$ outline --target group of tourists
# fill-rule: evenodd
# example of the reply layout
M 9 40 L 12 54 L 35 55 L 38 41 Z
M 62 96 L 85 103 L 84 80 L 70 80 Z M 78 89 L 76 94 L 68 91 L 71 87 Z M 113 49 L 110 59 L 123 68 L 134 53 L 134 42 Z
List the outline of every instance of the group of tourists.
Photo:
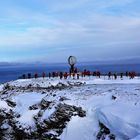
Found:
M 38 73 L 37 72 L 33 75 L 30 73 L 26 74 L 28 75 L 24 74 L 23 73 L 22 78 L 25 79 L 35 78 L 36 80 L 39 76 L 40 77 Z M 47 77 L 46 76 L 45 72 L 43 72 L 42 75 L 43 78 Z
M 78 71 L 76 68 L 73 73 L 63 72 L 49 72 L 47 75 L 44 71 L 40 76 L 38 73 L 36 73 L 32 75 L 31 74 L 31 73 L 26 74 L 28 75 L 23 74 L 22 77 L 24 79 L 29 78 L 27 79 L 33 78 L 38 79 L 36 78 L 41 77 L 46 78 L 44 77 L 54 78 L 59 77 L 61 79 L 68 79 L 66 78 L 70 77 L 74 79 L 79 79 L 81 77 L 89 77 L 93 76 L 94 77 L 99 78 L 101 77 L 101 72 L 99 71 L 94 71 L 92 72 L 89 70 L 84 69 L 83 71 Z M 108 76 L 108 79 L 115 79 L 115 80 L 120 77 L 122 80 L 124 76 L 129 78 L 131 79 L 135 78 L 136 74 L 134 71 L 130 72 L 126 71 L 128 72 L 122 73 L 122 72 L 118 74 L 118 73 L 107 72 L 109 73 L 107 74 L 102 74 L 104 76 Z
M 78 73 L 79 72 L 75 73 L 61 72 L 57 73 L 59 72 L 51 72 L 53 73 L 49 73 L 49 78 L 61 77 L 60 78 L 60 79 L 64 79 L 62 78 L 67 79 L 69 77 L 71 77 L 75 78 L 77 75 L 77 79 L 79 79 L 80 74 Z
M 119 75 L 122 80 L 124 76 L 131 78 L 129 79 L 134 79 L 136 75 L 136 72 L 133 71 L 129 72 L 128 71 L 125 73 L 121 72 L 120 74 L 114 73 L 114 74 L 110 72 L 108 74 L 108 79 L 112 79 L 110 78 L 114 77 L 114 79 L 117 79 Z

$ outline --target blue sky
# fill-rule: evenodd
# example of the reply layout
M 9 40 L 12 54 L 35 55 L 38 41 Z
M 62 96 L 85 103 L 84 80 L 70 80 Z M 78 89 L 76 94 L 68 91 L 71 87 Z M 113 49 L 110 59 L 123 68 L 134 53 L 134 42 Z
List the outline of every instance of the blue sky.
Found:
M 140 7 L 140 0 L 4 0 L 0 2 L 0 61 L 13 62 L 34 62 L 38 61 L 47 62 L 63 62 L 67 59 L 69 55 L 75 55 L 80 61 L 111 60 L 131 58 L 138 58 L 140 55 Z

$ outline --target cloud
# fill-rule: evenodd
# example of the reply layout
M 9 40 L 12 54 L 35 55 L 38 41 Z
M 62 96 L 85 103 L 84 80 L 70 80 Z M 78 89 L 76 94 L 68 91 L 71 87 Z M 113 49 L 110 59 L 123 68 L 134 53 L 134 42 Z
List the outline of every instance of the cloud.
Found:
M 53 28 L 47 27 L 27 27 L 25 31 L 19 32 L 12 31 L 8 34 L 10 35 L 4 35 L 6 36 L 1 35 L 0 42 L 0 46 L 20 46 L 18 45 L 25 46 L 29 46 L 30 45 L 35 47 L 36 46 L 40 47 L 45 45 L 50 46 L 48 45 L 52 46 L 72 44 L 72 45 L 77 44 L 93 45 L 101 45 L 103 46 L 107 44 L 113 44 L 117 43 L 118 44 L 120 43 L 139 42 L 139 37 L 140 33 L 137 31 L 140 30 L 140 19 L 138 18 L 121 17 L 101 16 L 95 15 L 97 16 L 92 16 L 89 18 L 76 22 L 62 22 L 58 21 L 54 23 Z
M 0 34 L 0 53 L 2 57 L 2 53 L 9 49 L 9 53 L 15 51 L 14 55 L 17 56 L 16 59 L 21 59 L 18 53 L 24 52 L 22 59 L 27 59 L 31 58 L 42 59 L 47 57 L 52 59 L 52 56 L 58 56 L 61 60 L 69 55 L 73 54 L 85 60 L 87 58 L 92 59 L 94 55 L 94 57 L 103 59 L 105 58 L 116 57 L 137 56 L 139 48 L 140 40 L 139 42 L 140 30 L 140 17 L 136 16 L 133 17 L 123 13 L 121 16 L 116 14 L 114 15 L 104 13 L 104 9 L 108 10 L 108 8 L 115 6 L 116 8 L 120 7 L 124 7 L 135 2 L 137 0 L 113 0 L 102 0 L 98 1 L 96 0 L 90 1 L 92 0 L 63 1 L 65 0 L 58 1 L 54 0 L 50 1 L 40 0 L 42 1 L 36 0 L 36 2 L 31 1 L 27 7 L 25 4 L 29 2 L 25 0 L 27 2 L 20 4 L 14 5 L 15 9 L 13 11 L 13 8 L 9 9 L 1 19 Z M 40 4 L 34 7 L 35 6 L 31 4 Z M 8 19 L 5 15 L 9 15 Z M 126 49 L 127 51 L 123 54 Z M 107 12 L 111 12 L 110 10 Z M 59 13 L 63 13 L 62 15 Z

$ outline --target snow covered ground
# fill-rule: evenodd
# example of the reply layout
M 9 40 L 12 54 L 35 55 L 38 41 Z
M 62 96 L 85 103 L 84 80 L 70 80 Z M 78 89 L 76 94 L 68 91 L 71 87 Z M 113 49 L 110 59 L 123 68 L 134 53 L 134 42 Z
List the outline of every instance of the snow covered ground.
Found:
M 0 108 L 4 108 L 7 110 L 12 109 L 16 113 L 20 115 L 20 117 L 15 118 L 18 123 L 22 128 L 31 127 L 33 132 L 36 128 L 36 123 L 33 116 L 37 116 L 41 111 L 42 115 L 39 122 L 43 123 L 44 120 L 48 120 L 50 116 L 54 113 L 56 109 L 58 104 L 64 104 L 72 106 L 81 107 L 86 113 L 86 117 L 81 117 L 77 115 L 73 115 L 67 123 L 66 126 L 57 138 L 63 140 L 86 140 L 107 139 L 111 139 L 109 135 L 113 134 L 116 140 L 126 140 L 130 139 L 135 140 L 140 140 L 140 83 L 140 78 L 130 79 L 126 77 L 122 79 L 118 78 L 117 80 L 110 79 L 109 81 L 107 77 L 96 78 L 90 77 L 85 77 L 78 80 L 70 78 L 66 80 L 61 80 L 58 78 L 52 79 L 44 78 L 32 79 L 28 79 L 12 81 L 3 85 L 0 85 L 0 94 L 1 92 L 0 101 Z M 100 123 L 104 124 L 110 131 L 110 134 L 103 134 L 97 138 L 101 130 Z M 49 108 L 43 110 L 39 107 L 43 104 L 39 105 L 44 101 L 49 103 Z M 9 106 L 7 100 L 9 100 L 17 104 L 13 107 Z M 56 130 L 49 130 L 50 133 L 54 134 Z M 33 106 L 36 109 L 28 109 Z

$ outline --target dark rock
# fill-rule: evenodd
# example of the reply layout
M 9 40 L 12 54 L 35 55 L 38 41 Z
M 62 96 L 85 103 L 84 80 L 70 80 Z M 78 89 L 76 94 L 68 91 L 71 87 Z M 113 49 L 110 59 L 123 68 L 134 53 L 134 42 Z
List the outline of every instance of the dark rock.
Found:
M 55 95 L 57 94 L 53 94 L 53 97 L 57 96 Z
M 112 94 L 112 99 L 115 100 L 116 100 L 117 97 L 113 95 Z
M 111 134 L 109 136 L 110 140 L 115 140 L 115 135 Z
M 64 97 L 60 97 L 59 101 L 70 100 L 68 98 Z
M 100 130 L 97 135 L 96 137 L 97 139 L 95 140 L 102 140 L 106 139 L 107 135 L 110 140 L 115 140 L 115 136 L 113 133 L 112 135 L 110 131 L 103 123 L 99 122 Z
M 47 109 L 52 102 L 44 100 L 43 98 L 40 104 L 42 110 L 43 109 Z
M 42 94 L 46 94 L 45 90 L 44 92 L 43 90 Z
M 85 117 L 86 115 L 86 111 L 80 110 L 78 113 L 79 117 Z
M 47 97 L 46 97 L 42 99 L 40 103 L 34 105 L 29 107 L 30 110 L 34 110 L 39 109 L 39 111 L 33 118 L 35 123 L 35 127 L 27 126 L 25 126 L 19 122 L 17 118 L 21 117 L 19 116 L 21 115 L 17 113 L 12 109 L 8 110 L 4 109 L 0 109 L 0 139 L 4 140 L 3 139 L 3 138 L 7 139 L 16 140 L 34 139 L 35 140 L 59 140 L 59 136 L 63 133 L 64 128 L 66 128 L 67 123 L 70 121 L 71 117 L 76 115 L 80 117 L 84 117 L 86 114 L 86 112 L 80 107 L 73 106 L 65 104 L 59 103 L 61 104 L 56 104 L 55 102 L 47 101 Z M 48 115 L 46 119 L 45 120 L 43 115 L 45 111 L 55 108 L 53 109 L 55 109 L 49 117 Z M 9 100 L 6 100 L 7 104 L 9 104 L 9 106 L 16 106 L 13 101 Z M 5 123 L 7 127 L 3 127 L 4 125 Z M 66 100 L 64 99 L 67 99 L 62 97 L 61 99 Z
M 8 83 L 6 84 L 5 84 L 3 89 L 6 90 L 10 90 L 11 88 L 11 87 Z
M 28 89 L 32 87 L 32 84 L 29 84 L 26 89 Z
M 11 107 L 15 107 L 16 106 L 16 102 L 14 102 L 8 99 L 7 101 L 6 99 L 7 104 Z
M 41 118 L 43 114 L 43 109 L 41 113 L 40 111 L 35 117 L 34 115 L 35 124 L 36 122 L 37 133 L 41 135 L 41 139 L 44 139 L 45 136 L 51 140 L 55 139 L 57 140 L 57 137 L 61 135 L 68 122 L 70 121 L 71 117 L 75 114 L 79 116 L 85 116 L 85 111 L 83 111 L 81 107 L 77 107 L 65 104 L 58 104 L 58 106 L 57 106 L 55 111 L 50 117 L 45 119 L 46 120 L 40 121 L 42 120 Z M 55 135 L 48 132 L 52 131 L 50 130 L 54 130 L 55 131 Z M 46 105 L 46 100 L 43 100 L 43 104 L 45 103 Z
M 37 104 L 31 106 L 30 105 L 29 110 L 35 110 L 39 109 L 39 105 Z

